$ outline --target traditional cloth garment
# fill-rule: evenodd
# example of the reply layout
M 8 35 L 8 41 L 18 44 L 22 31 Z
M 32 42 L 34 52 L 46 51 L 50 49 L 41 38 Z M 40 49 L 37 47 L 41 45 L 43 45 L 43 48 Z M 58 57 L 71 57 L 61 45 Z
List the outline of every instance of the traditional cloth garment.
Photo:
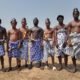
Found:
M 75 57 L 75 58 L 80 60 L 80 33 L 73 32 L 75 33 L 71 33 L 69 37 L 71 40 L 72 45 L 73 45 L 72 49 L 73 49 L 72 53 L 69 54 L 73 57 Z
M 28 39 L 25 39 L 21 41 L 22 45 L 21 43 L 22 46 L 20 50 L 21 52 L 20 58 L 23 59 L 28 60 Z
M 57 52 L 57 56 L 64 56 L 63 52 L 64 54 L 66 49 L 66 47 L 65 49 L 64 44 L 67 40 L 67 33 L 65 29 L 66 28 L 61 28 L 63 29 L 59 29 L 57 32 L 57 39 L 58 45 Z
M 43 60 L 41 61 L 45 62 L 49 59 L 48 58 L 49 55 L 54 56 L 54 52 L 55 54 L 54 49 L 54 48 L 52 39 L 49 38 L 48 40 L 44 40 L 43 42 L 44 48 L 43 47 L 43 52 L 44 56 L 43 54 Z
M 2 39 L 0 39 L 0 56 L 4 56 L 5 55 L 4 44 L 4 40 Z
M 37 26 L 38 27 L 33 27 L 31 30 L 31 41 L 30 54 L 30 60 L 31 62 L 35 61 L 33 62 L 38 62 L 42 60 L 43 56 L 43 52 L 42 43 L 43 39 L 42 41 L 43 35 L 43 29 L 41 29 L 41 28 Z
M 31 43 L 30 52 L 30 60 L 31 62 L 36 61 L 37 62 L 42 60 L 43 56 L 42 41 L 43 40 L 37 39 L 35 41 L 34 39 Z
M 20 53 L 19 44 L 19 40 L 15 42 L 9 41 L 9 50 L 10 48 L 8 56 L 11 57 L 20 58 Z

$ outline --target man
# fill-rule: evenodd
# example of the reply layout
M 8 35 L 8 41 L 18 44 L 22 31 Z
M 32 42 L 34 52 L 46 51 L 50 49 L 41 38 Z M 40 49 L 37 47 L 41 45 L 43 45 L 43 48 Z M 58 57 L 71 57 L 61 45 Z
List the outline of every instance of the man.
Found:
M 5 28 L 1 26 L 2 20 L 0 18 L 0 57 L 1 63 L 2 71 L 4 71 L 4 54 L 5 56 L 4 44 L 7 39 L 7 35 L 6 30 Z
M 30 63 L 31 61 L 29 69 L 30 68 L 31 70 L 32 66 L 33 61 L 34 62 L 38 64 L 37 67 L 39 68 L 41 65 L 40 66 L 43 55 L 42 45 L 43 35 L 43 30 L 38 26 L 39 20 L 36 18 L 35 17 L 33 21 L 34 27 L 30 29 L 32 30 L 30 31 L 31 33 L 31 41 L 30 54 Z
M 44 39 L 43 43 L 44 49 L 44 53 L 43 51 L 44 56 L 42 62 L 43 60 L 43 65 L 42 69 L 44 69 L 44 66 L 46 63 L 47 67 L 49 67 L 48 62 L 48 56 L 50 56 L 52 60 L 52 65 L 54 70 L 54 42 L 55 32 L 54 31 L 50 26 L 51 23 L 49 18 L 48 17 L 45 21 L 46 29 L 44 31 Z
M 72 56 L 72 60 L 74 68 L 72 71 L 72 72 L 76 72 L 76 59 L 80 59 L 80 48 L 79 50 L 80 44 L 80 24 L 79 15 L 79 11 L 76 7 L 73 11 L 73 16 L 74 20 L 69 23 L 68 26 L 68 30 L 69 36 L 68 43 L 69 47 L 72 47 L 73 49 L 73 51 L 70 55 Z
M 8 41 L 9 39 L 8 43 L 8 47 L 9 53 L 8 52 L 9 60 L 9 70 L 8 71 L 12 70 L 12 64 L 11 66 L 12 58 L 16 58 L 17 62 L 17 68 L 20 68 L 20 59 L 19 61 L 20 55 L 20 49 L 19 51 L 20 45 L 20 39 L 19 41 L 20 37 L 20 31 L 16 28 L 17 22 L 15 18 L 14 17 L 11 21 L 12 30 L 11 28 L 8 32 Z
M 62 57 L 64 57 L 65 64 L 65 68 L 67 68 L 68 57 L 66 53 L 65 55 L 66 46 L 67 40 L 67 32 L 64 22 L 63 24 L 64 18 L 64 16 L 62 15 L 58 15 L 57 20 L 59 24 L 56 26 L 55 31 L 56 36 L 56 40 L 57 54 L 59 62 L 59 67 L 56 69 L 61 70 L 62 68 Z
M 21 26 L 20 31 L 22 35 L 21 40 L 22 40 L 21 43 L 22 47 L 21 48 L 21 59 L 24 59 L 25 61 L 25 67 L 27 67 L 28 54 L 28 35 L 29 29 L 28 31 L 28 26 L 25 25 L 27 25 L 26 18 L 23 18 L 21 22 L 22 24 L 22 28 Z

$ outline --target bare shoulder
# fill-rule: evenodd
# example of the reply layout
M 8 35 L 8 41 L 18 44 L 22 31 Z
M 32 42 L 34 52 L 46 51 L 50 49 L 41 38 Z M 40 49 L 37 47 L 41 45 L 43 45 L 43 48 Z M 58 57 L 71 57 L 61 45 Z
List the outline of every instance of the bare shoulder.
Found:
M 15 32 L 20 32 L 20 28 L 18 29 L 16 29 Z
M 68 26 L 72 26 L 70 25 L 74 24 L 74 20 L 73 20 L 69 22 L 68 25 Z
M 54 33 L 55 29 L 56 28 L 51 28 Z
M 9 28 L 8 33 L 12 32 L 12 29 L 10 29 Z
M 8 35 L 12 33 L 12 29 L 10 29 L 7 31 Z
M 55 25 L 57 26 L 53 26 L 55 27 L 52 29 L 57 30 L 58 30 L 59 25 Z

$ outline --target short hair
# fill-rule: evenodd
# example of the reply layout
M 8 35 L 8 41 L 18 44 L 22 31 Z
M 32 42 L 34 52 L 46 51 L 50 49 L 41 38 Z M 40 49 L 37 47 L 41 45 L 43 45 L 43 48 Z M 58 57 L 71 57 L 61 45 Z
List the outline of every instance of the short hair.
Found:
M 21 19 L 23 20 L 27 21 L 26 20 L 25 16 L 24 18 Z
M 11 21 L 11 25 L 14 20 L 17 25 L 17 22 L 15 18 L 14 17 Z
M 64 16 L 62 15 L 58 15 L 57 17 L 57 21 L 60 17 L 63 19 L 64 19 Z
M 74 8 L 73 11 L 73 15 L 74 13 L 74 12 L 78 12 L 79 15 L 79 11 L 78 8 Z
M 47 18 L 46 17 L 45 22 L 49 21 L 47 22 L 51 23 L 49 18 Z
M 36 22 L 39 22 L 38 18 L 36 16 L 33 20 L 34 25 Z

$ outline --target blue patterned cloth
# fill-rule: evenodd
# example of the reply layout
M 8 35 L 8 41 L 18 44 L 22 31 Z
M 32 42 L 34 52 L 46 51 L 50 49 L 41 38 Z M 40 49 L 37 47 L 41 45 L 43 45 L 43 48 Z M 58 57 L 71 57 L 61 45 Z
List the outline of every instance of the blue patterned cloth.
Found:
M 43 55 L 44 54 L 42 62 L 43 61 L 44 62 L 48 61 L 48 57 L 49 55 L 54 56 L 54 52 L 55 54 L 54 49 L 54 48 L 52 44 L 53 44 L 53 41 L 51 40 L 46 40 L 48 41 L 43 41 L 44 48 L 43 52 L 44 51 Z
M 5 46 L 0 44 L 0 56 L 4 56 L 5 54 L 4 47 Z
M 10 41 L 9 44 L 9 50 L 10 48 L 8 56 L 11 57 L 20 58 L 20 49 L 18 48 L 19 42 L 19 41 L 14 42 Z
M 28 60 L 28 40 L 26 39 L 24 40 L 22 40 L 22 46 L 20 50 L 21 52 L 20 58 L 23 59 Z
M 38 39 L 37 40 L 32 42 L 30 49 L 30 60 L 31 62 L 36 61 L 37 62 L 42 60 L 43 56 L 42 41 L 43 40 Z

